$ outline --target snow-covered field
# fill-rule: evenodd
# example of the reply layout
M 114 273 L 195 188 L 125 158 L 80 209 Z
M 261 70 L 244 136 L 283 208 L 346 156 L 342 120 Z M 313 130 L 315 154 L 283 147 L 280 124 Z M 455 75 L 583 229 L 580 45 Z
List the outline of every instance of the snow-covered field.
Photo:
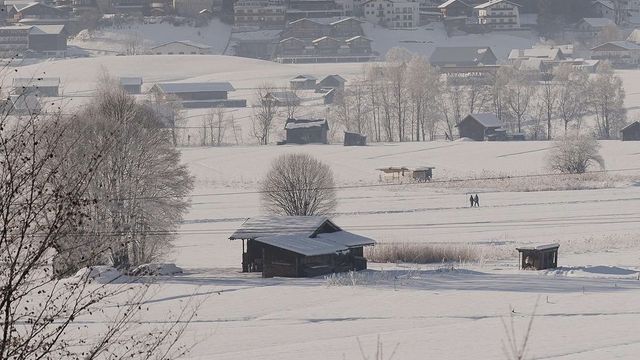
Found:
M 435 165 L 434 181 L 479 176 L 544 174 L 549 142 L 476 143 L 472 142 L 436 142 L 428 143 L 381 144 L 349 148 L 336 145 L 199 148 L 183 148 L 183 159 L 196 178 L 196 189 L 170 259 L 186 272 L 182 275 L 159 277 L 143 321 L 151 325 L 166 323 L 167 314 L 178 312 L 192 296 L 203 304 L 185 334 L 185 341 L 194 343 L 189 359 L 361 359 L 358 341 L 369 357 L 375 351 L 378 334 L 388 356 L 398 343 L 395 359 L 505 359 L 501 343 L 506 340 L 502 319 L 514 315 L 517 333 L 522 333 L 537 300 L 529 359 L 636 359 L 640 346 L 640 280 L 640 176 L 638 171 L 615 171 L 609 175 L 621 177 L 613 188 L 576 191 L 514 192 L 507 186 L 474 186 L 471 181 L 468 188 L 411 184 L 380 184 L 377 167 Z M 309 152 L 329 164 L 337 177 L 339 204 L 335 218 L 337 225 L 379 241 L 466 245 L 487 255 L 477 263 L 421 265 L 403 264 L 370 264 L 370 270 L 343 281 L 319 279 L 262 279 L 256 274 L 240 274 L 241 244 L 226 239 L 245 218 L 261 214 L 257 184 L 273 159 L 284 152 Z M 155 81 L 230 81 L 238 90 L 232 97 L 249 97 L 256 85 L 267 80 L 284 85 L 287 79 L 303 72 L 319 76 L 336 73 L 351 79 L 360 73 L 359 64 L 283 65 L 254 60 L 214 56 L 153 56 L 145 57 L 105 57 L 47 62 L 19 68 L 16 76 L 60 76 L 70 107 L 88 100 L 102 67 L 115 76 L 143 75 L 147 87 Z M 559 270 L 543 272 L 525 272 L 517 270 L 516 245 L 560 242 Z M 636 169 L 640 163 L 640 143 L 611 141 L 601 143 L 608 170 Z M 624 77 L 630 107 L 638 103 L 632 96 L 639 71 L 628 71 Z M 468 193 L 479 193 L 481 208 L 470 209 L 467 202 Z

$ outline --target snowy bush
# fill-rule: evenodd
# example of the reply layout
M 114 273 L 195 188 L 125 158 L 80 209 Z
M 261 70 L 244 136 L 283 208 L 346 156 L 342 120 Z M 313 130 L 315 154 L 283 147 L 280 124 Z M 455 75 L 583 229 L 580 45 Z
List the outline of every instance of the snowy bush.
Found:
M 547 160 L 550 169 L 561 173 L 576 174 L 582 174 L 586 172 L 594 165 L 599 165 L 600 169 L 604 169 L 604 160 L 599 153 L 600 146 L 596 139 L 587 137 L 580 137 L 578 138 L 568 138 L 562 139 L 556 142 L 556 146 L 552 148 Z
M 494 260 L 509 257 L 512 251 L 502 246 L 493 245 L 489 246 L 482 246 L 467 244 L 439 244 L 417 243 L 383 243 L 367 249 L 366 254 L 367 259 L 373 262 L 386 263 L 394 263 L 398 262 L 422 264 L 454 262 L 481 262 L 489 259 Z

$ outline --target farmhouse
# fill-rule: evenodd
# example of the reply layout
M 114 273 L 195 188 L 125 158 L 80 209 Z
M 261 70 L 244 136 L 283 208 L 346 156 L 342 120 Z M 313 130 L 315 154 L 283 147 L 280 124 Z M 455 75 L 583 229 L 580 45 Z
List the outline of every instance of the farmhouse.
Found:
M 598 60 L 606 60 L 616 67 L 632 67 L 640 64 L 640 45 L 627 41 L 612 41 L 597 46 L 591 49 L 591 59 Z
M 243 247 L 242 262 L 242 272 L 262 272 L 262 277 L 309 277 L 332 273 L 367 269 L 367 261 L 364 255 L 364 247 L 374 245 L 375 241 L 371 239 L 345 231 L 340 228 L 327 217 L 319 216 L 272 216 L 252 218 L 247 220 L 230 236 L 229 240 L 242 240 Z
M 327 134 L 329 129 L 328 123 L 326 119 L 300 119 L 288 118 L 285 123 L 286 137 L 286 143 L 291 144 L 304 144 L 315 143 L 328 144 Z
M 60 78 L 13 78 L 13 85 L 12 94 L 17 95 L 25 95 L 23 94 L 35 95 L 43 97 L 55 97 L 59 96 Z
M 496 65 L 497 61 L 497 58 L 490 47 L 436 47 L 430 58 L 431 65 L 441 67 L 473 67 L 487 65 Z
M 345 86 L 346 80 L 342 77 L 339 75 L 334 75 L 329 75 L 324 78 L 318 83 L 318 87 L 321 88 L 335 89 L 341 91 L 343 91 Z
M 254 31 L 233 32 L 231 37 L 232 47 L 236 56 L 260 59 L 270 59 L 273 57 L 275 49 L 280 39 L 281 30 L 258 30 Z
M 289 81 L 291 89 L 300 90 L 304 89 L 307 90 L 315 89 L 317 80 L 314 76 L 305 74 L 306 75 L 299 75 L 293 78 Z
M 195 55 L 202 55 L 211 53 L 211 47 L 207 45 L 202 44 L 188 40 L 183 40 L 181 41 L 174 41 L 170 42 L 157 46 L 150 48 L 151 54 L 160 55 L 188 54 Z
M 65 25 L 60 24 L 58 25 L 41 25 L 33 26 L 29 34 L 29 49 L 35 52 L 46 56 L 61 57 L 65 56 L 67 48 L 67 40 L 68 34 Z
M 235 90 L 231 84 L 227 82 L 210 82 L 208 83 L 160 83 L 156 84 L 151 88 L 151 92 L 164 101 L 179 101 L 186 108 L 232 107 L 246 107 L 246 100 L 236 100 L 228 99 L 228 92 Z
M 456 127 L 458 128 L 460 137 L 469 138 L 478 141 L 483 141 L 488 138 L 498 136 L 505 136 L 504 132 L 502 129 L 502 124 L 494 113 L 477 113 L 475 114 L 471 114 L 464 118 Z
M 142 90 L 141 89 L 143 81 L 142 77 L 120 77 L 119 82 L 120 86 L 129 94 L 141 94 Z
M 16 4 L 8 10 L 8 14 L 11 18 L 11 22 L 29 24 L 64 24 L 67 22 L 67 18 L 62 10 L 59 9 L 54 6 L 39 2 L 34 2 L 26 4 Z
M 366 146 L 366 139 L 367 139 L 366 135 L 361 134 L 359 133 L 349 132 L 345 132 L 344 135 L 344 146 Z
M 640 121 L 635 121 L 622 129 L 621 132 L 622 141 L 640 141 Z

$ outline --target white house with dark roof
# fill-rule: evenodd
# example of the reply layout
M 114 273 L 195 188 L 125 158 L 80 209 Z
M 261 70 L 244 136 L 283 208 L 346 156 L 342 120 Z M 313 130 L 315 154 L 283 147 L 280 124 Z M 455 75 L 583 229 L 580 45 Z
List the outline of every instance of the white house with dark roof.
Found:
M 477 15 L 479 24 L 494 30 L 503 30 L 516 29 L 520 28 L 519 4 L 506 0 L 492 0 L 473 7 Z
M 400 0 L 370 0 L 362 3 L 364 16 L 367 21 L 393 29 L 414 28 L 419 25 L 419 3 L 416 1 L 408 0 L 404 1 Z
M 162 44 L 151 48 L 149 53 L 156 55 L 200 55 L 211 54 L 211 48 L 209 45 L 203 44 L 188 40 L 183 40 L 179 41 L 173 41 Z

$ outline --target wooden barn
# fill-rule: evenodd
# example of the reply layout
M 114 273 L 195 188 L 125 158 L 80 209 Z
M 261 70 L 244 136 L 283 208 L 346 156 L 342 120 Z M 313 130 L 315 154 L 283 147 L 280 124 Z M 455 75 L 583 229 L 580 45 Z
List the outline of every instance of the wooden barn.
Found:
M 427 166 L 416 167 L 412 168 L 403 166 L 390 166 L 386 167 L 377 169 L 383 173 L 382 180 L 393 181 L 402 181 L 406 180 L 418 182 L 422 182 L 431 181 L 435 167 Z
M 327 136 L 329 128 L 328 123 L 326 119 L 300 119 L 288 118 L 285 125 L 286 135 L 286 143 L 291 144 L 305 144 L 314 143 L 327 144 L 328 140 Z
M 344 135 L 344 146 L 366 146 L 366 139 L 367 139 L 366 135 L 361 134 L 359 133 L 349 132 L 345 132 Z
M 13 78 L 13 85 L 12 94 L 16 95 L 31 94 L 43 97 L 59 97 L 60 78 Z
M 184 108 L 195 108 L 226 107 L 246 107 L 246 100 L 228 99 L 228 93 L 235 90 L 233 86 L 228 82 L 204 82 L 200 83 L 157 83 L 151 88 L 150 92 L 163 101 L 179 101 Z
M 230 240 L 241 240 L 243 244 L 242 267 L 242 272 L 261 272 L 263 277 L 310 277 L 339 272 L 363 270 L 367 268 L 367 261 L 364 255 L 364 247 L 374 245 L 375 241 L 371 239 L 345 231 L 332 222 L 329 218 L 321 216 L 268 216 L 248 219 L 230 236 Z
M 477 113 L 475 114 L 470 114 L 461 121 L 456 127 L 458 128 L 460 137 L 469 138 L 478 141 L 483 141 L 488 139 L 497 140 L 502 140 L 502 135 L 507 135 L 502 129 L 502 124 L 494 113 Z
M 628 125 L 621 130 L 621 137 L 622 141 L 640 141 L 640 121 L 636 121 Z
M 119 82 L 120 86 L 129 94 L 142 94 L 142 87 L 143 81 L 142 77 L 120 77 Z
M 520 268 L 524 270 L 530 269 L 541 270 L 552 268 L 556 268 L 558 263 L 558 254 L 559 244 L 548 244 L 539 246 L 523 247 L 517 248 L 520 258 Z
M 318 83 L 318 87 L 321 88 L 335 89 L 340 91 L 344 91 L 346 80 L 342 77 L 339 75 L 334 75 L 336 74 L 332 75 L 329 75 L 324 78 Z
M 298 90 L 312 90 L 316 88 L 317 78 L 311 75 L 303 74 L 304 75 L 299 75 L 293 78 L 289 81 L 291 89 Z

